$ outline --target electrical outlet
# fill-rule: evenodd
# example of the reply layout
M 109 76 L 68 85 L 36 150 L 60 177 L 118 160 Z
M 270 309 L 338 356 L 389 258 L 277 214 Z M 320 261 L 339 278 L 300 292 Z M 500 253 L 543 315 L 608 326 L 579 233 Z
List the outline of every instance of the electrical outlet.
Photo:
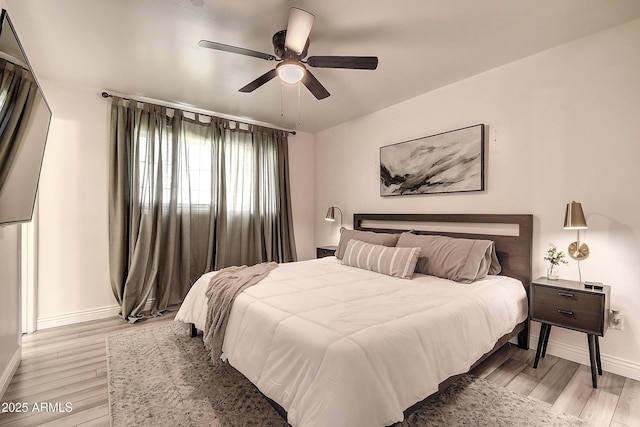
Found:
M 610 325 L 609 325 L 611 329 L 622 330 L 623 330 L 624 316 L 624 314 L 619 311 L 614 309 L 610 311 Z

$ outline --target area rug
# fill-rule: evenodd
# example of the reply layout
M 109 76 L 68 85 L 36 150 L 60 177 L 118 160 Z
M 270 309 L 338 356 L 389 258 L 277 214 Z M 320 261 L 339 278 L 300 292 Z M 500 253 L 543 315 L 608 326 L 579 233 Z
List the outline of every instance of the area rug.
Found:
M 110 423 L 112 427 L 131 426 L 209 426 L 221 427 L 250 426 L 272 427 L 288 425 L 253 385 L 234 369 L 226 365 L 214 368 L 200 338 L 190 338 L 187 327 L 179 322 L 169 322 L 156 326 L 150 326 L 107 337 L 108 386 Z M 433 400 L 424 404 L 395 427 L 450 426 L 579 426 L 588 424 L 572 416 L 556 412 L 545 402 L 525 397 L 482 379 L 466 375 Z

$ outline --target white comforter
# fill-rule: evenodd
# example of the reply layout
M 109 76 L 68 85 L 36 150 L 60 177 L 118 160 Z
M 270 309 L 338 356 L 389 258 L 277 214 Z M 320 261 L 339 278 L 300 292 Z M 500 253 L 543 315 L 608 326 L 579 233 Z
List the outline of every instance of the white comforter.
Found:
M 223 346 L 223 358 L 255 384 L 261 392 L 281 405 L 288 413 L 288 423 L 298 427 L 340 426 L 357 427 L 385 426 L 403 420 L 403 410 L 437 391 L 439 383 L 450 376 L 466 372 L 475 361 L 492 348 L 497 339 L 510 331 L 527 316 L 526 294 L 520 281 L 502 276 L 491 276 L 471 284 L 461 284 L 429 276 L 417 275 L 411 280 L 398 279 L 343 265 L 334 256 L 310 261 L 282 264 L 257 285 L 247 289 L 237 297 L 232 308 Z M 176 320 L 195 324 L 198 329 L 204 329 L 206 314 L 206 288 L 213 273 L 208 273 L 195 283 L 176 316 Z

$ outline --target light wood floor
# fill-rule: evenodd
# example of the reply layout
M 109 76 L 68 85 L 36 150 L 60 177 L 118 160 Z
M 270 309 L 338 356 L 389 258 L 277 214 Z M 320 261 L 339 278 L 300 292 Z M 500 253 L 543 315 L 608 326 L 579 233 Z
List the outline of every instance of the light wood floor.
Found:
M 5 394 L 0 401 L 5 402 L 27 402 L 30 410 L 35 402 L 60 402 L 63 410 L 66 402 L 72 403 L 73 412 L 44 412 L 8 413 L 0 414 L 0 426 L 109 426 L 108 409 L 105 337 L 119 331 L 156 325 L 160 322 L 173 321 L 174 312 L 160 318 L 152 319 L 133 325 L 123 323 L 121 319 L 115 318 L 44 330 L 23 337 L 23 360 Z M 598 389 L 592 389 L 589 367 L 548 355 L 540 363 L 538 369 L 532 369 L 533 350 L 521 350 L 514 346 L 506 346 L 472 372 L 473 373 L 526 396 L 530 396 L 552 404 L 557 410 L 575 415 L 589 421 L 595 426 L 640 426 L 640 382 L 605 372 L 599 379 Z
M 595 426 L 623 427 L 640 426 L 640 382 L 604 371 L 598 378 L 598 389 L 592 388 L 590 367 L 547 354 L 539 363 L 537 369 L 532 368 L 535 350 L 523 350 L 515 346 L 507 345 L 498 351 L 489 359 L 472 371 L 472 373 L 523 395 L 547 402 L 559 411 L 577 416 Z
M 173 321 L 176 312 L 160 317 L 141 321 L 134 325 L 125 323 L 119 317 L 38 331 L 32 334 L 23 335 L 22 362 L 0 402 L 28 402 L 29 411 L 20 413 L 0 413 L 0 427 L 17 426 L 84 426 L 109 426 L 106 357 L 106 337 L 117 332 L 156 325 L 160 322 Z M 66 402 L 71 402 L 72 412 L 38 412 L 33 411 L 33 403 L 60 403 L 60 408 L 64 411 Z

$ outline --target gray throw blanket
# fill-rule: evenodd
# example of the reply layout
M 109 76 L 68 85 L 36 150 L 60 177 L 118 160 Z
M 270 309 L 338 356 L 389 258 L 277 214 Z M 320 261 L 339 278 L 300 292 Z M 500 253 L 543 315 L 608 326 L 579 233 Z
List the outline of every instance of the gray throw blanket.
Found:
M 277 267 L 277 263 L 271 262 L 249 266 L 233 266 L 222 269 L 211 279 L 206 292 L 208 304 L 204 340 L 205 346 L 210 352 L 214 365 L 221 363 L 222 346 L 229 316 L 233 302 L 238 294 L 247 288 L 256 284 L 266 277 L 270 271 Z

